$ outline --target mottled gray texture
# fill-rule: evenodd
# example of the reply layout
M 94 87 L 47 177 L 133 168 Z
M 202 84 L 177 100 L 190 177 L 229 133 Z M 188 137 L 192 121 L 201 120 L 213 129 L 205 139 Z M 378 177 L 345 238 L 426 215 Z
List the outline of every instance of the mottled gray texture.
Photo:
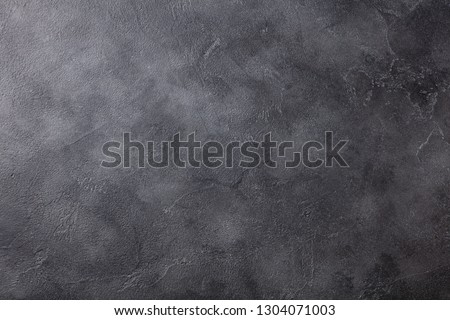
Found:
M 219 0 L 124 1 L 120 0 L 3 0 L 0 4 L 0 189 L 0 298 L 142 299 L 179 298 L 362 298 L 450 298 L 450 0 L 299 0 L 295 1 Z M 322 139 L 325 130 L 334 130 L 338 138 L 351 140 L 344 154 L 351 168 L 243 169 L 101 169 L 101 145 L 129 130 L 137 140 L 165 140 L 178 131 L 185 135 L 195 130 L 200 141 L 258 138 L 270 130 L 277 140 Z

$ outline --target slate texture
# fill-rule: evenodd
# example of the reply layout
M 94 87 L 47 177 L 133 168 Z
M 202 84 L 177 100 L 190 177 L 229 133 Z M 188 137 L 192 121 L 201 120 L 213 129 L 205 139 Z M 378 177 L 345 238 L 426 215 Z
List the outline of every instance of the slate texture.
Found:
M 0 297 L 4 299 L 387 299 L 450 299 L 450 1 L 389 0 L 257 0 L 173 0 L 169 1 L 121 0 L 0 1 Z M 327 129 L 349 142 L 344 154 L 351 168 L 306 168 L 204 169 L 100 168 L 102 144 L 130 131 L 136 140 L 166 140 L 179 131 L 184 136 L 195 131 L 200 141 L 260 138 L 271 131 L 275 139 L 302 142 L 322 138 Z

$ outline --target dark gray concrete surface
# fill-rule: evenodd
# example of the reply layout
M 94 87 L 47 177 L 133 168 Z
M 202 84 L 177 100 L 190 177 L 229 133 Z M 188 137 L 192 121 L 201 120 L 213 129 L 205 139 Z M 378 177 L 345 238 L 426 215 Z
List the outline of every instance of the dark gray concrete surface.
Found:
M 318 0 L 278 1 L 237 0 L 223 1 L 199 0 L 145 1 L 96 0 L 18 1 L 3 0 L 0 4 L 0 202 L 0 297 L 6 299 L 211 299 L 327 299 L 450 298 L 450 1 L 389 0 Z M 140 140 L 165 140 L 178 131 L 185 135 L 196 130 L 198 140 L 223 140 L 258 138 L 270 130 L 276 139 L 299 141 L 322 138 L 325 130 L 333 130 L 339 139 L 350 139 L 345 155 L 351 168 L 243 169 L 101 169 L 101 145 L 127 131 Z

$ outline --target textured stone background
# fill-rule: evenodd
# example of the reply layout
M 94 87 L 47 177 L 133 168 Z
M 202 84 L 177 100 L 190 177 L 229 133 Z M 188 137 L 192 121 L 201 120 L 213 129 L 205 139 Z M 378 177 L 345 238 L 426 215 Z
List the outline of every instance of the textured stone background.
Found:
M 201 0 L 96 0 L 20 1 L 3 0 L 0 4 L 0 188 L 0 298 L 106 298 L 253 298 L 278 299 L 299 298 L 450 298 L 450 1 L 446 0 L 317 0 L 277 1 L 237 0 L 223 1 Z M 101 169 L 101 145 L 129 130 L 138 140 L 165 140 L 179 131 L 184 135 L 195 130 L 200 141 L 258 138 L 271 130 L 276 140 L 322 139 L 325 130 L 334 130 L 338 138 L 351 140 L 345 153 L 350 169 L 228 169 Z

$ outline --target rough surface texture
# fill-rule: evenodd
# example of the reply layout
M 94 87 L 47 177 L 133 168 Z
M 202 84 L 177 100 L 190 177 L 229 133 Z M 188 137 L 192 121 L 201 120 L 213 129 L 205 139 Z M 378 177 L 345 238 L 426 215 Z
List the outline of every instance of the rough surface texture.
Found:
M 98 299 L 225 298 L 277 299 L 338 298 L 382 299 L 389 298 L 450 298 L 450 1 L 388 0 L 257 0 L 173 0 L 169 1 L 121 0 L 0 1 L 0 202 L 0 298 Z M 345 153 L 351 168 L 250 169 L 101 169 L 101 145 L 128 130 L 138 140 L 165 140 L 178 131 L 184 134 L 196 131 L 198 139 L 243 140 L 271 131 L 277 140 L 321 139 L 325 130 L 334 130 L 338 137 L 351 140 Z

